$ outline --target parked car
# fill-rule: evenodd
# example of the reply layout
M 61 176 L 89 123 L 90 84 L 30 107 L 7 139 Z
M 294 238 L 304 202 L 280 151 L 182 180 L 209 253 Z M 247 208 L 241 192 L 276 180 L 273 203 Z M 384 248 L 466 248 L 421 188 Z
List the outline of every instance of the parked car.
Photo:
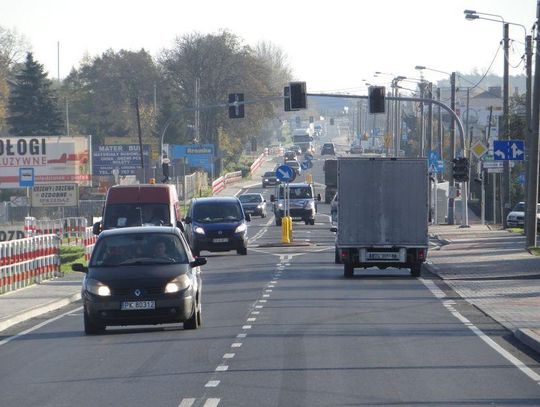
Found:
M 187 216 L 184 220 L 187 239 L 192 252 L 197 257 L 202 250 L 217 252 L 236 250 L 239 255 L 247 255 L 247 224 L 251 219 L 250 214 L 245 214 L 239 199 L 235 197 L 209 197 L 207 198 L 197 198 L 192 200 Z
M 258 193 L 247 193 L 241 195 L 238 197 L 246 214 L 261 216 L 263 218 L 267 217 L 266 201 L 262 195 Z
M 524 227 L 525 221 L 525 202 L 518 202 L 512 210 L 507 216 L 507 222 L 506 222 L 509 227 Z M 540 228 L 540 204 L 537 204 L 537 224 Z
M 262 188 L 266 188 L 268 186 L 273 186 L 278 184 L 278 182 L 275 171 L 268 171 L 263 174 L 262 179 Z
M 328 143 L 324 143 L 321 149 L 321 155 L 335 155 L 335 147 L 334 143 L 330 142 Z
M 353 145 L 351 145 L 350 150 L 349 149 L 350 154 L 362 154 L 364 151 L 362 146 L 357 144 Z
M 205 257 L 194 258 L 184 237 L 177 227 L 153 227 L 129 227 L 104 231 L 99 235 L 87 268 L 79 263 L 72 265 L 73 270 L 85 273 L 82 289 L 84 331 L 88 335 L 101 333 L 110 325 L 134 325 L 176 323 L 182 322 L 185 329 L 197 329 L 201 324 L 201 266 L 207 263 Z

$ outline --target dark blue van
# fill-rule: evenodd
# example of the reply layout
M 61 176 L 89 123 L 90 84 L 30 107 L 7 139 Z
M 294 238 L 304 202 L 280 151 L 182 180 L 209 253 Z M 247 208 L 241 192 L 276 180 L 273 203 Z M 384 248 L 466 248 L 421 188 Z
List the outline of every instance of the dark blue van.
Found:
M 193 199 L 184 222 L 185 224 L 185 233 L 192 252 L 194 256 L 199 256 L 202 250 L 217 252 L 235 250 L 241 255 L 246 255 L 248 242 L 247 233 L 247 222 L 251 220 L 249 214 L 245 214 L 238 198 L 234 197 L 211 197 L 207 198 L 199 198 Z

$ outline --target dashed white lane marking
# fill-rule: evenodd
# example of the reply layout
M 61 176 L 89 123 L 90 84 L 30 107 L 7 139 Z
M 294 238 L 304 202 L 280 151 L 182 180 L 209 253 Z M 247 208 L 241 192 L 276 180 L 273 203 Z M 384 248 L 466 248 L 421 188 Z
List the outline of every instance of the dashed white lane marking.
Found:
M 218 380 L 212 380 L 208 381 L 205 385 L 205 387 L 217 387 L 219 385 L 220 381 Z
M 228 353 L 224 354 L 223 358 L 226 359 L 230 359 L 234 358 L 235 354 L 236 353 Z
M 64 317 L 74 312 L 82 311 L 83 307 L 79 307 L 74 310 L 71 310 L 62 314 L 42 322 L 34 326 L 15 335 L 4 339 L 0 342 L 0 346 L 4 345 L 8 343 L 13 340 L 26 335 L 38 329 Z
M 194 403 L 196 399 L 194 398 L 184 398 L 181 402 L 178 407 L 191 407 Z
M 257 309 L 261 309 L 264 307 L 261 305 L 256 305 L 255 308 Z
M 220 399 L 218 398 L 209 398 L 205 403 L 203 406 L 204 407 L 217 407 L 220 401 Z
M 271 289 L 266 289 L 265 292 L 270 293 L 274 290 Z
M 245 333 L 241 333 L 237 335 L 236 338 L 246 338 L 247 336 L 247 334 Z
M 224 365 L 220 365 L 216 367 L 215 371 L 218 372 L 227 371 L 229 367 L 230 366 Z
M 443 301 L 443 305 L 450 311 L 450 313 L 466 326 L 483 341 L 520 370 L 531 379 L 540 385 L 540 376 L 521 361 L 503 348 L 470 321 L 453 307 L 450 301 Z M 444 293 L 437 287 L 433 281 L 420 278 L 419 280 L 423 282 L 426 287 L 433 293 L 433 295 L 440 299 L 445 297 Z M 441 292 L 443 296 L 441 298 Z
M 250 329 L 253 327 L 250 325 L 245 325 L 241 327 L 243 328 L 241 329 L 246 330 Z
M 268 301 L 265 299 L 263 299 L 258 301 L 261 303 L 265 303 Z
M 268 298 L 271 296 L 268 294 L 263 294 L 262 297 L 264 298 Z
M 242 346 L 242 343 L 238 342 L 236 342 L 232 344 L 231 347 L 234 348 L 238 348 Z
M 259 315 L 260 313 L 260 311 L 252 311 L 251 314 L 254 315 Z
M 248 317 L 247 322 L 252 322 L 256 321 L 256 318 L 249 318 Z

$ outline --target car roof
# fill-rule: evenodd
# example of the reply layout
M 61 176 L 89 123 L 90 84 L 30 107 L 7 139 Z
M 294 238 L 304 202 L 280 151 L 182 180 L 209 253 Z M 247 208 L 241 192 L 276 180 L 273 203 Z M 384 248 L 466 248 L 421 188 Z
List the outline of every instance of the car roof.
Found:
M 289 187 L 311 187 L 311 184 L 305 183 L 288 183 Z M 284 185 L 280 185 L 280 187 L 282 186 Z
M 131 234 L 172 234 L 179 236 L 181 231 L 176 227 L 168 226 L 137 226 L 133 227 L 127 227 L 104 230 L 99 235 L 99 239 L 106 237 L 111 236 Z
M 244 193 L 239 196 L 250 196 L 254 195 L 259 196 L 263 196 L 259 193 Z
M 208 197 L 196 198 L 192 200 L 192 205 L 198 204 L 201 203 L 214 203 L 218 204 L 223 203 L 237 203 L 239 199 L 233 196 L 221 196 L 219 197 Z

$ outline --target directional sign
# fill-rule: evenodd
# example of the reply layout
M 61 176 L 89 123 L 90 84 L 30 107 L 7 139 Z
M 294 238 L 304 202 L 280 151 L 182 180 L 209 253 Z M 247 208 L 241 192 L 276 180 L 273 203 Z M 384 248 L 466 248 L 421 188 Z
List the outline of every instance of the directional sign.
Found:
M 34 185 L 35 178 L 34 177 L 34 168 L 19 168 L 19 186 L 22 187 L 33 187 Z
M 279 181 L 286 182 L 291 182 L 295 180 L 296 174 L 293 168 L 287 165 L 280 165 L 276 170 L 276 177 Z
M 304 156 L 305 160 L 309 161 L 313 160 L 313 155 L 311 153 L 307 152 L 306 152 Z
M 301 169 L 304 171 L 313 167 L 312 161 L 308 160 L 304 160 L 300 165 Z
M 494 143 L 494 160 L 524 160 L 525 155 L 524 140 L 495 140 Z

